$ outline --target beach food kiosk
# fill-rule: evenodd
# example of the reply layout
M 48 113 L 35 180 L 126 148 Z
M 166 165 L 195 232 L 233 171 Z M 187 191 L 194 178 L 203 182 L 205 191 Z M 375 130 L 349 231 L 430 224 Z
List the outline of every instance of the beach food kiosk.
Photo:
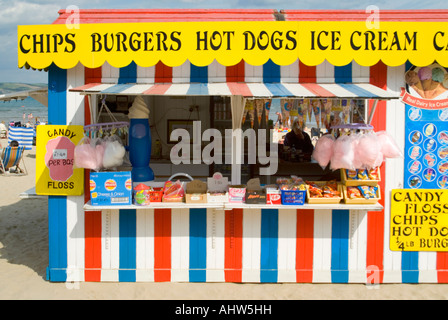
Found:
M 448 98 L 446 10 L 389 11 L 163 10 L 62 10 L 52 25 L 18 27 L 18 67 L 48 68 L 48 126 L 39 126 L 36 166 L 36 192 L 49 196 L 49 263 L 46 276 L 49 281 L 297 282 L 302 283 L 446 283 L 448 263 L 446 233 L 447 193 Z M 302 129 L 313 118 L 313 126 L 328 128 L 328 134 L 319 136 L 309 160 L 298 150 L 280 150 L 275 143 L 258 144 L 256 164 L 248 168 L 246 161 L 253 153 L 247 151 L 236 133 L 243 128 L 269 129 L 268 115 L 273 99 L 279 99 L 284 117 L 298 120 Z M 101 152 L 101 160 L 87 157 L 93 138 L 120 137 L 93 147 Z M 376 157 L 368 167 L 367 160 L 353 164 L 376 148 Z M 214 157 L 230 160 L 219 163 L 203 157 L 205 149 Z M 175 132 L 188 133 L 188 139 L 181 146 Z M 220 140 L 227 147 L 210 152 Z M 174 176 L 181 173 L 188 178 L 186 182 Z M 342 163 L 346 156 L 351 156 L 349 166 Z

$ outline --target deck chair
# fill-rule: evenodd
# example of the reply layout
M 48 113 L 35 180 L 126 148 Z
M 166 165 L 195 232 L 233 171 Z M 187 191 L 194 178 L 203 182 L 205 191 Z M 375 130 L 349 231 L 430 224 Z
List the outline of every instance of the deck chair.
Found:
M 23 158 L 25 146 L 12 147 L 8 146 L 3 149 L 0 153 L 0 173 L 5 173 L 9 171 L 10 173 L 27 175 L 27 170 Z M 15 170 L 10 170 L 13 168 Z

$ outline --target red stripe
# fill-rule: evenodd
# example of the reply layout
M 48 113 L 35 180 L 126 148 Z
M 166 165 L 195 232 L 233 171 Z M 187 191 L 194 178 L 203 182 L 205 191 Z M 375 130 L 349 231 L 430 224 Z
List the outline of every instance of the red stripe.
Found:
M 311 92 L 320 97 L 336 97 L 334 94 L 315 83 L 303 83 L 302 86 Z
M 101 281 L 101 268 L 102 266 L 101 255 L 102 219 L 101 211 L 85 211 L 85 270 L 84 275 L 86 281 L 94 281 L 96 282 Z M 100 67 L 95 69 L 85 68 L 84 77 L 85 87 L 93 86 L 101 82 L 102 68 Z M 84 192 L 84 199 L 86 204 L 90 199 L 90 170 L 84 170 L 84 183 L 86 192 Z M 85 116 L 84 117 L 84 124 L 87 125 L 91 123 L 88 99 L 84 99 L 85 102 L 84 107 Z
M 171 209 L 154 209 L 154 282 L 166 282 L 171 281 Z
M 242 282 L 242 243 L 243 209 L 234 209 L 231 211 L 226 211 L 225 216 L 225 282 Z
M 245 63 L 242 59 L 241 62 L 233 66 L 226 67 L 226 82 L 244 82 L 245 80 Z
M 101 215 L 101 211 L 86 211 L 85 214 L 85 272 L 84 276 L 86 281 L 93 281 L 97 282 L 101 281 L 101 226 L 102 222 Z
M 299 83 L 315 83 L 316 81 L 316 66 L 308 66 L 299 61 Z
M 367 217 L 367 255 L 366 259 L 367 266 L 376 266 L 380 272 L 380 283 L 383 283 L 384 267 L 383 263 L 384 237 L 384 210 L 379 212 L 368 212 Z M 370 83 L 386 90 L 387 88 L 387 66 L 380 61 L 375 65 L 370 68 Z M 386 130 L 386 101 L 378 101 L 377 108 L 371 123 L 374 127 L 376 131 Z M 381 199 L 379 202 L 384 208 L 384 195 L 386 175 L 385 172 L 385 163 L 384 161 L 380 169 L 382 177 L 379 184 L 381 193 Z M 371 108 L 373 104 L 373 100 L 369 107 Z M 367 274 L 368 277 L 371 274 Z
M 167 66 L 160 61 L 156 64 L 155 69 L 155 83 L 172 83 L 173 72 L 173 68 L 168 66 Z
M 287 10 L 281 10 L 281 13 L 285 13 L 285 21 L 367 21 L 373 14 L 365 10 Z M 414 22 L 421 21 L 448 21 L 448 10 L 425 10 L 381 10 L 380 14 L 381 18 L 381 21 L 410 21 Z
M 82 9 L 76 12 L 69 10 L 60 10 L 58 18 L 52 23 L 57 24 L 75 23 L 75 21 L 80 24 L 87 23 L 113 23 L 136 22 L 153 22 L 198 21 L 275 21 L 275 10 L 271 9 L 247 9 L 243 10 L 239 9 L 123 9 Z
M 85 68 L 85 82 L 86 84 L 91 83 L 101 83 L 102 75 L 102 68 L 100 67 L 96 68 Z
M 314 216 L 314 210 L 306 209 L 297 209 L 297 225 L 296 248 L 296 278 L 298 283 L 311 283 L 313 279 L 313 260 Z
M 229 82 L 227 85 L 232 95 L 238 95 L 246 97 L 251 97 L 252 95 L 252 93 L 247 84 L 248 83 L 242 83 Z
M 437 279 L 438 283 L 448 283 L 448 252 L 437 252 L 437 262 L 436 266 L 437 272 Z
M 171 86 L 171 84 L 155 84 L 150 88 L 142 93 L 144 96 L 145 94 L 152 95 L 163 95 Z
M 88 83 L 90 84 L 86 84 L 82 86 L 81 86 L 71 89 L 72 92 L 81 92 L 88 89 L 101 85 L 101 83 Z

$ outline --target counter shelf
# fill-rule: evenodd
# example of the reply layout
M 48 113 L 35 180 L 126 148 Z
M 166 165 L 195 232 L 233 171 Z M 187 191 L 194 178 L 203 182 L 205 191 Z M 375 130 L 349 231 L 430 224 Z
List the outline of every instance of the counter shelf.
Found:
M 349 210 L 382 211 L 384 207 L 378 203 L 374 204 L 346 204 L 342 203 L 338 204 L 310 204 L 306 203 L 302 205 L 279 205 L 257 204 L 233 203 L 200 203 L 196 204 L 188 203 L 165 202 L 153 203 L 147 206 L 130 205 L 96 206 L 92 206 L 89 201 L 84 206 L 85 211 L 113 210 L 126 209 L 150 209 L 183 208 L 187 209 L 194 208 L 213 208 L 226 210 L 239 209 L 237 208 L 246 209 L 310 209 Z

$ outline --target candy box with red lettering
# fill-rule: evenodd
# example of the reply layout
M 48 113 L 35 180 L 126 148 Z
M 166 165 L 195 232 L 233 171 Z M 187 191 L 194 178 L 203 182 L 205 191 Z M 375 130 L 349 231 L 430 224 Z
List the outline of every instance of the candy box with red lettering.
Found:
M 246 187 L 245 185 L 230 185 L 229 188 L 229 203 L 245 203 Z
M 90 172 L 90 185 L 91 205 L 132 205 L 132 186 L 131 171 L 124 171 L 122 172 Z
M 266 204 L 277 205 L 281 205 L 281 192 L 276 185 L 269 185 L 267 186 L 266 187 Z

